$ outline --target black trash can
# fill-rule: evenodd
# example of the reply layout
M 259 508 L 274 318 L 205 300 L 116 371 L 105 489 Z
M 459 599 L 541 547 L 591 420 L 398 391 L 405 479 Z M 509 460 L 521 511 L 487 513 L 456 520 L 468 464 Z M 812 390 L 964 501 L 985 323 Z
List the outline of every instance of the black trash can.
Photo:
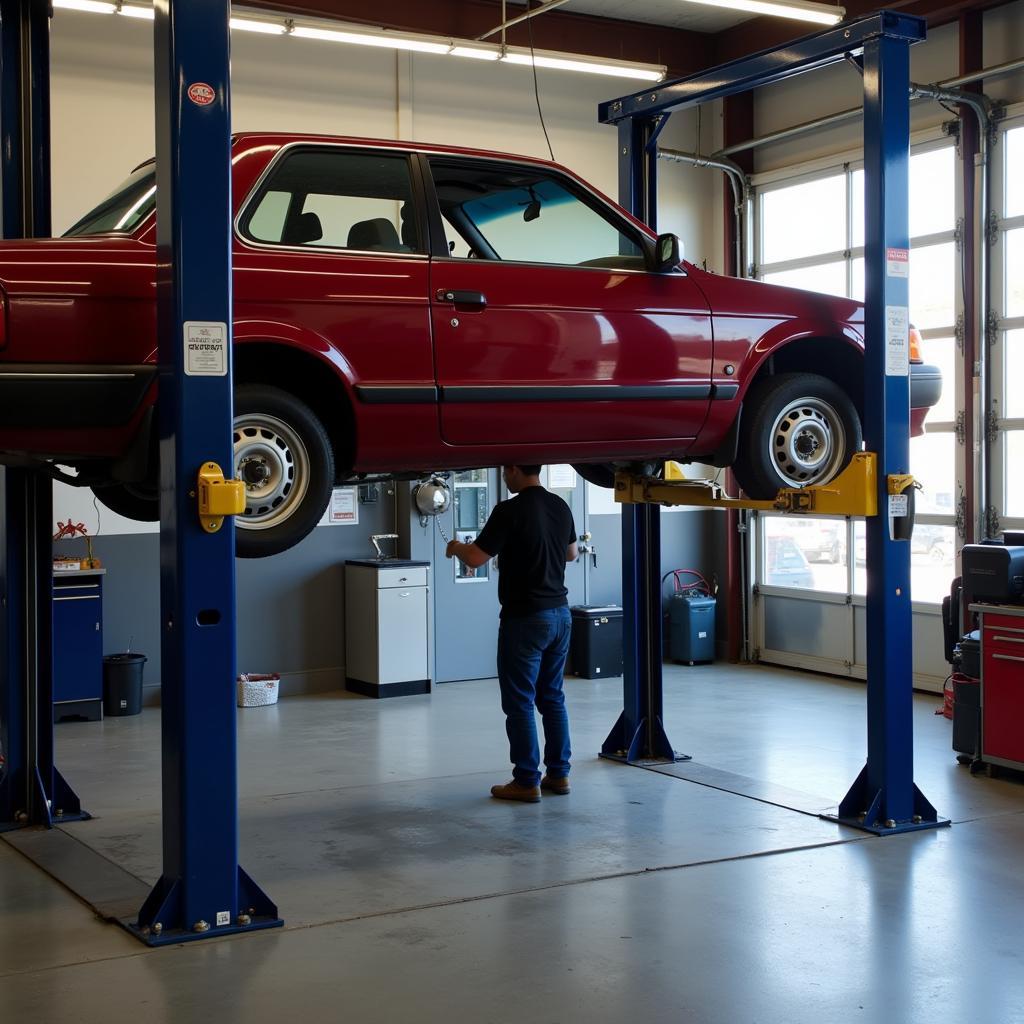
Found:
M 103 660 L 103 713 L 108 717 L 129 716 L 139 714 L 142 706 L 142 690 L 144 665 L 148 659 L 143 655 L 128 652 L 105 656 Z
M 610 676 L 621 676 L 623 672 L 623 609 L 617 606 L 574 606 L 570 609 L 572 618 L 570 661 L 573 673 L 579 677 L 594 678 Z

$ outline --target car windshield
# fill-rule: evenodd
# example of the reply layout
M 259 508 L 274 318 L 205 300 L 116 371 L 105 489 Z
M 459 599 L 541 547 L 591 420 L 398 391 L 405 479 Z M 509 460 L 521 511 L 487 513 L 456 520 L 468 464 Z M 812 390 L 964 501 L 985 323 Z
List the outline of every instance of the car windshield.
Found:
M 116 189 L 92 210 L 66 231 L 64 237 L 90 235 L 114 232 L 130 232 L 150 213 L 155 203 L 155 166 L 151 163 L 138 168 Z

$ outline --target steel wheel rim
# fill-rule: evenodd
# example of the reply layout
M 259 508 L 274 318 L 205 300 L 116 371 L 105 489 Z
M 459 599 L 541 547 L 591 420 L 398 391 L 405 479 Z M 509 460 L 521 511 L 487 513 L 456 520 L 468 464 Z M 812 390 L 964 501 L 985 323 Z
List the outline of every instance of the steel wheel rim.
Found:
M 309 487 L 310 463 L 308 451 L 299 434 L 287 423 L 271 415 L 254 413 L 235 417 L 234 425 L 234 457 L 235 477 L 246 482 L 246 509 L 235 521 L 242 529 L 263 530 L 276 527 L 289 518 L 300 506 Z
M 817 398 L 801 397 L 788 403 L 775 419 L 771 431 L 772 461 L 785 486 L 804 486 L 830 479 L 839 471 L 846 449 L 846 430 L 839 414 L 832 405 Z

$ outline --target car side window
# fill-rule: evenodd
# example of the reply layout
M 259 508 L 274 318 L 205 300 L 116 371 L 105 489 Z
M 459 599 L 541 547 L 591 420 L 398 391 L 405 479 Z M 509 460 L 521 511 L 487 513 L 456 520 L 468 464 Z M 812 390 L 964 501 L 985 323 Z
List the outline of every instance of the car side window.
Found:
M 433 158 L 431 167 L 449 250 L 456 257 L 575 266 L 644 269 L 639 232 L 598 201 L 578 191 L 568 179 L 542 168 L 493 162 L 450 161 Z
M 407 158 L 403 155 L 348 151 L 338 148 L 298 148 L 288 151 L 273 168 L 247 206 L 238 226 L 244 237 L 262 244 L 391 253 L 424 253 Z

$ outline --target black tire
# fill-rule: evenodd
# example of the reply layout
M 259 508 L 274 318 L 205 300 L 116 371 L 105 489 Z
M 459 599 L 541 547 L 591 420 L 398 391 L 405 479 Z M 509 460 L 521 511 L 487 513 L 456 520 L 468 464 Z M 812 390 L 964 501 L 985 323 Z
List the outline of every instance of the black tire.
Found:
M 764 500 L 773 498 L 780 488 L 826 483 L 842 471 L 862 445 L 862 430 L 859 415 L 850 397 L 832 380 L 815 374 L 788 373 L 764 378 L 752 386 L 744 401 L 739 440 L 739 455 L 733 467 L 739 485 L 750 498 Z
M 328 434 L 314 412 L 303 402 L 279 388 L 261 384 L 240 384 L 235 391 L 234 476 L 246 482 L 246 510 L 236 517 L 236 555 L 243 558 L 267 557 L 293 547 L 314 529 L 325 511 L 334 483 L 334 455 Z
M 146 522 L 155 522 L 159 520 L 159 494 L 155 488 L 143 485 L 117 484 L 92 487 L 93 493 L 100 503 L 112 511 L 131 520 Z

